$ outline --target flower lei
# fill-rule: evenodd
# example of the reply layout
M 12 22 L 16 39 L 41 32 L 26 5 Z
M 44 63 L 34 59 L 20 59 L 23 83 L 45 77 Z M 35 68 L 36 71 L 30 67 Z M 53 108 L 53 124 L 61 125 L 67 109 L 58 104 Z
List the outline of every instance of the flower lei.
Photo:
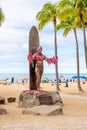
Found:
M 58 59 L 58 57 L 56 56 L 51 57 L 53 58 L 46 58 L 46 62 L 49 64 L 55 64 L 56 66 Z M 32 53 L 29 53 L 27 58 L 30 63 L 33 63 Z M 38 60 L 38 57 L 36 57 L 36 60 Z

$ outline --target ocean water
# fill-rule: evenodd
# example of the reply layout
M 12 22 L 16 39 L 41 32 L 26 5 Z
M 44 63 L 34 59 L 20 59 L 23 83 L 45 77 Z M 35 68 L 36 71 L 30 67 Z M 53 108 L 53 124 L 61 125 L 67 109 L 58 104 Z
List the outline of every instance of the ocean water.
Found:
M 0 73 L 0 80 L 4 80 L 9 79 L 7 80 L 11 81 L 11 78 L 14 77 L 14 81 L 17 82 L 15 81 L 21 82 L 20 78 L 24 77 L 29 78 L 29 74 L 27 73 Z M 50 73 L 52 74 L 49 73 L 45 74 L 47 73 L 43 74 L 43 77 L 46 78 L 53 80 L 57 79 L 56 78 L 56 75 L 53 73 L 54 74 Z M 69 79 L 73 78 L 71 77 L 77 74 L 59 74 L 59 78 L 61 79 L 62 78 Z M 86 76 L 87 78 L 87 74 L 80 74 Z

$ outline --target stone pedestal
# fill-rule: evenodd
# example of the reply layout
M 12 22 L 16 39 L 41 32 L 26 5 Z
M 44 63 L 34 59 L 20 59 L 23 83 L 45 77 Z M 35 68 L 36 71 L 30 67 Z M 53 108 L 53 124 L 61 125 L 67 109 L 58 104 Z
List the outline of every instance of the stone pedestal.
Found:
M 32 90 L 26 90 L 22 92 L 19 97 L 19 102 L 18 106 L 20 107 L 27 108 L 25 107 L 30 108 L 35 106 L 44 105 L 55 105 L 53 104 L 59 105 L 59 103 L 62 107 L 63 103 L 62 100 L 59 94 L 59 92 L 55 92 L 54 90 L 54 92 L 39 90 L 38 91 Z
M 51 114 L 55 113 L 54 115 L 59 113 L 63 114 L 63 109 L 62 111 L 63 107 L 63 103 L 61 98 L 59 94 L 59 92 L 55 92 L 54 90 L 54 92 L 39 90 L 38 91 L 32 90 L 26 90 L 22 92 L 19 97 L 19 101 L 18 106 L 24 108 L 28 108 L 24 110 L 23 113 L 24 114 L 31 114 L 29 113 L 33 114 L 31 113 L 38 115 L 38 113 L 40 114 L 44 113 L 42 114 L 46 113 L 45 114 L 47 113 L 47 115 L 51 115 Z M 49 107 L 50 109 L 50 110 L 48 109 Z M 47 112 L 44 111 L 48 110 L 47 111 Z M 42 110 L 39 109 L 41 108 Z
M 58 115 L 62 115 L 63 113 L 62 107 L 57 105 L 39 105 L 41 106 L 36 106 L 31 108 L 27 108 L 23 110 L 23 114 L 27 114 L 40 115 L 53 116 Z

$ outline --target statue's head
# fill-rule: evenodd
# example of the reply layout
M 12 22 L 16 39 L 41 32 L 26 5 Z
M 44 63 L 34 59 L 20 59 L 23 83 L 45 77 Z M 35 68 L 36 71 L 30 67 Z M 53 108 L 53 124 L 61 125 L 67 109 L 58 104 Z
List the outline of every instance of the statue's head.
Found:
M 37 47 L 36 51 L 38 52 L 42 52 L 42 47 L 40 46 L 38 47 Z

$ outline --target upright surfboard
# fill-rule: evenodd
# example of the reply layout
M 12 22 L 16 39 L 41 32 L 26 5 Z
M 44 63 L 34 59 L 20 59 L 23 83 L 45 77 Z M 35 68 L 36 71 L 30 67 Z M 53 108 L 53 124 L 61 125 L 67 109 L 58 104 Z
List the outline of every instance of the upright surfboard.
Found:
M 34 54 L 36 50 L 39 45 L 39 36 L 37 28 L 34 26 L 32 26 L 31 30 L 30 28 L 29 37 L 29 53 L 30 51 L 33 55 Z M 37 90 L 36 77 L 35 71 L 35 67 L 36 63 L 34 61 L 34 64 L 30 63 L 29 62 L 29 67 L 30 81 L 30 90 Z

